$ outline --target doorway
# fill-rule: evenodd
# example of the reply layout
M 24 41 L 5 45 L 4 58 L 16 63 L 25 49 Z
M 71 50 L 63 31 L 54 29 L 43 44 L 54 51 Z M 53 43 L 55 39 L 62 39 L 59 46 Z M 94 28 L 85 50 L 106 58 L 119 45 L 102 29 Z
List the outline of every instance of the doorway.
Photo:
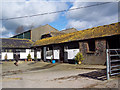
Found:
M 119 49 L 120 47 L 120 35 L 116 36 L 113 36 L 108 38 L 107 41 L 107 49 Z
M 60 45 L 60 62 L 64 62 L 64 45 Z

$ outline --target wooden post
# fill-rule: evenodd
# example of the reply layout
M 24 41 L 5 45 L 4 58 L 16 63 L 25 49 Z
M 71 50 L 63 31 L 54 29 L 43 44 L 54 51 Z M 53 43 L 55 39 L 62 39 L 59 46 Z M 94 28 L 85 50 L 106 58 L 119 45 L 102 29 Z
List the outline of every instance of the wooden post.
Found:
M 43 49 L 44 61 L 46 61 L 46 47 L 43 47 Z
M 37 48 L 34 48 L 34 59 L 36 62 L 37 56 Z

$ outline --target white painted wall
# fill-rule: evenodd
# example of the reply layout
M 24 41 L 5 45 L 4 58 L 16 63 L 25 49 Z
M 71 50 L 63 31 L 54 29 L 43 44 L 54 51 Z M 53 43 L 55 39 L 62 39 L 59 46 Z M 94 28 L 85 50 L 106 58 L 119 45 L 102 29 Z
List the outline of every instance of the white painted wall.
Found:
M 51 59 L 51 56 L 46 56 L 46 59 Z
M 34 59 L 34 52 L 30 52 L 31 58 Z
M 41 51 L 37 51 L 37 58 L 40 59 L 41 59 Z
M 5 60 L 5 56 L 7 53 L 7 59 L 13 59 L 13 52 L 1 52 L 1 60 Z
M 52 55 L 47 56 L 47 53 L 53 52 L 50 50 L 46 52 L 46 59 L 51 59 L 52 57 Z
M 55 59 L 59 59 L 60 57 L 60 50 L 53 50 L 54 58 Z
M 28 54 L 25 53 L 27 52 L 20 52 L 20 59 L 26 59 Z
M 28 54 L 30 53 L 32 59 L 34 59 L 34 52 L 31 52 L 31 49 L 26 49 L 26 52 L 20 52 L 20 59 L 27 59 Z
M 26 52 L 20 52 L 20 59 L 27 59 L 28 54 L 30 53 L 32 59 L 34 59 L 34 52 L 31 52 L 31 49 L 26 49 Z M 7 59 L 14 59 L 14 57 L 13 52 L 1 52 L 1 60 L 5 60 L 5 56 L 7 53 Z M 41 58 L 41 53 L 39 52 L 37 52 L 38 57 Z
M 79 49 L 66 49 L 68 50 L 64 50 L 68 53 L 68 57 L 66 58 L 70 59 L 74 59 L 76 55 L 79 51 Z
M 26 52 L 20 52 L 20 59 L 27 59 L 28 54 L 30 53 L 32 59 L 34 59 L 34 52 L 31 52 L 31 49 L 26 49 Z M 68 50 L 64 50 L 68 53 L 68 57 L 66 58 L 70 59 L 73 59 L 75 56 L 79 51 L 79 49 L 66 49 Z M 4 60 L 5 58 L 6 53 L 8 57 L 8 59 L 13 59 L 13 52 L 2 52 L 1 55 L 1 59 Z M 54 59 L 59 59 L 60 57 L 60 50 L 58 49 L 54 50 L 53 49 Z M 40 59 L 41 59 L 41 51 L 37 51 L 37 58 Z M 47 56 L 46 59 L 51 59 L 51 56 Z

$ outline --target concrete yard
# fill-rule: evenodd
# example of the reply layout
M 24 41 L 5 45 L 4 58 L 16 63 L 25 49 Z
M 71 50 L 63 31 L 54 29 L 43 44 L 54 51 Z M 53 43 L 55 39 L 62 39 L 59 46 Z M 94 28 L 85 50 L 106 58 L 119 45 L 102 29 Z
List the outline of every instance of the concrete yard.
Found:
M 71 64 L 59 63 L 53 64 L 45 62 L 35 62 L 37 63 L 31 62 L 27 62 L 21 61 L 19 62 L 19 66 L 15 66 L 13 61 L 9 62 L 4 62 L 1 64 L 0 64 L 2 67 L 2 72 L 0 75 L 2 75 L 2 79 L 0 82 L 2 82 L 2 88 L 118 88 L 118 81 L 119 77 L 113 77 L 109 80 L 107 82 L 106 77 L 106 67 L 101 65 L 79 65 Z

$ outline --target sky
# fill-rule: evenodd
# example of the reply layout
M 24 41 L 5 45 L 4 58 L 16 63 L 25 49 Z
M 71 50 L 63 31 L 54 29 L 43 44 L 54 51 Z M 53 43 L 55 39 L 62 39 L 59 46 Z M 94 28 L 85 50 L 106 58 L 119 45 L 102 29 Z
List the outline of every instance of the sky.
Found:
M 71 28 L 75 28 L 78 30 L 82 30 L 98 26 L 105 25 L 118 22 L 118 2 L 115 2 L 115 0 L 101 0 L 101 2 L 98 0 L 91 0 L 93 1 L 88 0 L 84 0 L 84 3 L 83 0 L 61 0 L 57 1 L 53 0 L 2 0 L 4 1 L 0 2 L 0 7 L 2 7 L 2 9 L 0 11 L 0 19 L 14 18 L 15 17 L 28 16 L 38 14 L 46 13 L 50 12 L 54 12 L 64 10 L 69 10 L 65 12 L 63 12 L 51 14 L 42 15 L 31 17 L 15 19 L 5 20 L 0 21 L 0 33 L 2 38 L 8 38 L 16 34 L 15 32 L 18 27 L 23 26 L 25 31 L 29 30 L 31 27 L 32 25 L 32 28 L 36 28 L 40 26 L 48 24 L 57 29 L 60 31 L 66 29 Z M 102 1 L 108 1 L 112 2 L 107 4 L 91 7 L 87 8 L 83 8 L 69 11 L 70 9 L 78 8 L 79 7 L 83 7 L 100 3 L 104 3 Z

